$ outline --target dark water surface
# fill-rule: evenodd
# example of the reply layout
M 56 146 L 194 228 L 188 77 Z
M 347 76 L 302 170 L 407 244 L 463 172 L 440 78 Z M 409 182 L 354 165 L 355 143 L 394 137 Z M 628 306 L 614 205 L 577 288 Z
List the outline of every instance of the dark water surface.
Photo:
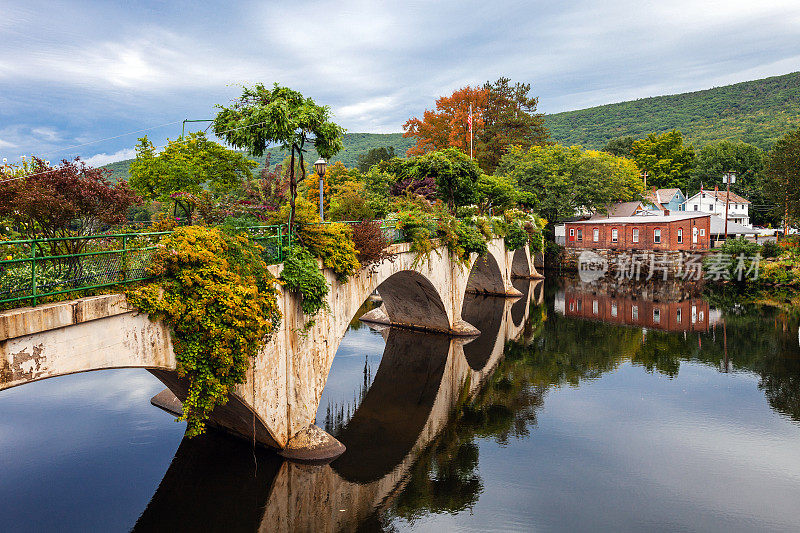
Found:
M 335 357 L 316 421 L 348 446 L 346 454 L 324 468 L 286 462 L 271 452 L 215 432 L 182 441 L 183 426 L 148 402 L 164 386 L 143 369 L 111 370 L 55 378 L 0 392 L 0 531 L 335 531 L 339 530 L 592 531 L 800 531 L 800 350 L 797 318 L 775 309 L 740 306 L 701 297 L 681 285 L 589 286 L 565 278 L 537 284 L 514 282 L 526 297 L 516 300 L 470 296 L 461 314 L 484 333 L 468 344 L 445 337 L 393 329 L 375 331 L 355 320 Z

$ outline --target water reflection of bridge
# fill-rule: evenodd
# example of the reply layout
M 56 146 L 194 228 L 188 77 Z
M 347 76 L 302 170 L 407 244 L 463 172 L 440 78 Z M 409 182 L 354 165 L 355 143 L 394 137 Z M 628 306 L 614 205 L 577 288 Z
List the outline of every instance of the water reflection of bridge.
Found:
M 531 299 L 543 302 L 543 283 L 515 280 L 514 285 L 525 295 L 517 300 L 476 296 L 464 302 L 463 315 L 483 333 L 471 342 L 451 337 L 392 328 L 385 329 L 386 347 L 374 381 L 354 415 L 336 436 L 348 450 L 331 464 L 322 466 L 280 461 L 274 454 L 238 443 L 233 449 L 227 437 L 214 433 L 182 442 L 154 497 L 136 524 L 134 531 L 182 529 L 214 530 L 313 531 L 354 530 L 369 523 L 404 488 L 411 467 L 422 452 L 434 442 L 448 422 L 456 407 L 476 395 L 502 358 L 505 342 L 523 336 Z
M 622 286 L 618 291 L 603 287 L 598 287 L 569 280 L 555 295 L 555 310 L 565 316 L 598 321 L 620 325 L 635 326 L 666 331 L 706 332 L 720 321 L 720 312 L 713 308 L 698 293 L 679 294 L 667 289 L 661 291 L 657 288 L 644 298 L 632 295 L 635 291 L 626 290 Z

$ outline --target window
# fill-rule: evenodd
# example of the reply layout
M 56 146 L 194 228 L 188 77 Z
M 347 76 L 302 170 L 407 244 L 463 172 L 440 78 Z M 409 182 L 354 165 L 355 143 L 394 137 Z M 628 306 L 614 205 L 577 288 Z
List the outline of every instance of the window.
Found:
M 698 206 L 699 205 L 695 204 L 693 206 L 694 211 L 698 211 Z
M 676 321 L 679 325 L 681 323 L 682 317 L 682 311 L 679 307 L 676 312 Z
M 705 230 L 706 229 L 702 228 L 700 230 L 700 235 L 701 237 L 705 236 Z
M 682 243 L 683 241 L 683 235 L 682 228 L 679 228 L 677 232 L 677 241 L 678 243 Z
M 577 311 L 580 312 L 582 311 L 582 299 L 578 299 L 576 303 L 577 307 Z
M 599 307 L 598 300 L 593 300 L 592 305 L 592 310 L 593 314 L 597 315 L 599 312 Z
M 659 229 L 654 229 L 653 240 L 653 242 L 657 244 L 662 242 L 661 241 L 661 230 Z
M 697 227 L 694 227 L 692 231 L 692 239 L 693 243 L 697 244 L 698 242 L 698 233 L 699 231 Z
M 639 230 L 638 228 L 634 228 L 632 231 L 632 242 L 634 243 L 638 243 L 639 241 Z
M 637 305 L 633 305 L 632 308 L 632 319 L 634 320 L 638 320 L 638 307 Z
M 599 240 L 599 230 L 598 228 L 594 228 L 593 231 L 593 240 L 594 242 L 598 242 Z
M 704 320 L 704 312 L 702 311 L 701 310 L 698 314 L 698 322 L 703 322 Z
M 655 324 L 659 324 L 660 322 L 660 309 L 654 309 L 653 312 L 653 321 Z
M 618 230 L 619 229 L 615 228 L 613 229 L 612 230 L 612 237 L 611 239 L 613 243 L 617 243 L 618 241 Z
M 611 305 L 611 316 L 613 317 L 617 317 L 618 310 L 616 302 L 612 302 Z
M 582 229 L 578 229 L 577 232 L 577 239 L 578 241 L 582 241 Z
M 571 228 L 570 231 L 570 237 L 574 237 L 575 233 L 575 232 L 574 228 Z

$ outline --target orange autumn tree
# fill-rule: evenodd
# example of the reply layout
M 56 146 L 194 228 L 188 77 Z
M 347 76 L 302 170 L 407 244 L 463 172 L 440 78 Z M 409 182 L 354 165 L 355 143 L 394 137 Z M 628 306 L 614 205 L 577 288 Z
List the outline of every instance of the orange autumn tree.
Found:
M 469 130 L 468 121 L 470 102 L 473 109 L 473 156 L 485 173 L 492 174 L 510 145 L 526 148 L 536 145 L 541 146 L 549 144 L 549 134 L 544 124 L 544 115 L 537 112 L 538 98 L 530 95 L 531 84 L 519 82 L 512 84 L 510 79 L 503 77 L 492 83 L 486 82 L 481 88 L 468 86 L 458 90 L 448 97 L 442 97 L 436 100 L 436 111 L 426 110 L 422 119 L 412 118 L 404 124 L 404 137 L 416 137 L 416 143 L 407 153 L 408 157 L 452 147 L 469 154 Z
M 419 118 L 411 118 L 403 126 L 404 132 L 403 137 L 416 138 L 416 144 L 407 151 L 408 156 L 420 155 L 430 152 L 451 147 L 457 148 L 468 154 L 470 147 L 470 140 L 468 119 L 471 103 L 472 105 L 473 137 L 474 152 L 478 150 L 478 140 L 483 129 L 483 116 L 488 104 L 489 92 L 487 88 L 483 88 L 467 86 L 455 91 L 452 95 L 438 98 L 436 102 L 436 111 L 426 110 L 421 121 Z

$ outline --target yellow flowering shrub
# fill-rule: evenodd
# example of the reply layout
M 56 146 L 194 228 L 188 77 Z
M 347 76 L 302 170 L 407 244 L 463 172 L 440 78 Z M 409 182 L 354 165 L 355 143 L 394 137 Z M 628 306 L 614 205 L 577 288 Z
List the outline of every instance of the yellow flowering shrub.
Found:
M 298 242 L 314 256 L 322 259 L 324 266 L 332 269 L 340 281 L 345 281 L 361 268 L 353 240 L 351 228 L 346 224 L 341 223 L 321 224 L 312 223 L 304 225 L 298 227 L 297 234 Z
M 128 301 L 154 319 L 164 320 L 171 328 L 178 373 L 189 380 L 188 396 L 184 402 L 182 419 L 187 421 L 187 437 L 203 433 L 205 423 L 215 407 L 225 403 L 231 386 L 245 382 L 250 359 L 254 357 L 278 326 L 281 316 L 276 299 L 275 279 L 269 273 L 259 254 L 260 247 L 243 235 L 229 235 L 218 229 L 201 226 L 180 227 L 162 240 L 154 254 L 150 270 L 158 277 L 157 281 L 127 290 Z

